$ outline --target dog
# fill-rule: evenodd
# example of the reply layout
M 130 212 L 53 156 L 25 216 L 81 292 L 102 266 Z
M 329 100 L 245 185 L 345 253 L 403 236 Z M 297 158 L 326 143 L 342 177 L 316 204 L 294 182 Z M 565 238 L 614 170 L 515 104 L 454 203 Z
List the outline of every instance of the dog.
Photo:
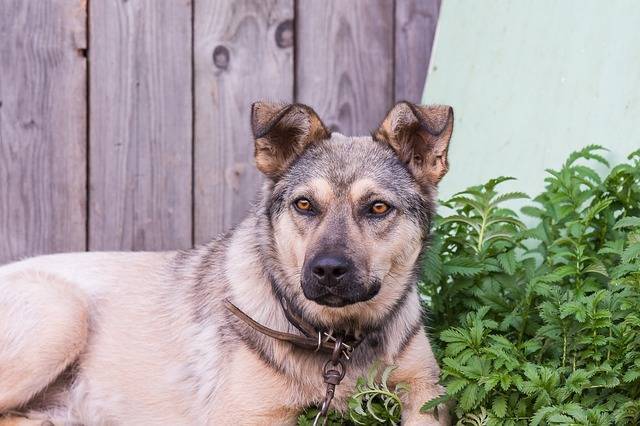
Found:
M 410 385 L 403 404 L 402 423 L 408 425 L 448 424 L 447 411 L 420 413 L 420 405 L 444 392 L 438 383 L 439 369 L 423 327 L 423 313 L 417 287 L 421 255 L 427 246 L 437 184 L 448 170 L 447 153 L 453 127 L 453 110 L 447 106 L 419 106 L 403 101 L 394 106 L 371 137 L 348 137 L 328 130 L 310 106 L 259 102 L 252 105 L 251 124 L 255 140 L 255 165 L 266 177 L 258 201 L 246 219 L 231 231 L 209 243 L 189 250 L 168 252 L 54 254 L 29 259 L 0 267 L 0 415 L 0 425 L 72 424 L 103 425 L 133 424 L 156 425 L 270 425 L 293 424 L 303 408 L 325 404 L 343 412 L 358 377 L 365 375 L 374 362 L 397 366 L 388 381 Z

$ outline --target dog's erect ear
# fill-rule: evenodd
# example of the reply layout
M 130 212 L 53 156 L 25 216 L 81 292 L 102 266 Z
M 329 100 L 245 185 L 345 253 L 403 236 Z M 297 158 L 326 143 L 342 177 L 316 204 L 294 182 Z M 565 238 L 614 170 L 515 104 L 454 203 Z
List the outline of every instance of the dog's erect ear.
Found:
M 287 105 L 263 102 L 257 102 L 252 105 L 251 118 L 252 131 L 255 138 L 255 159 L 257 167 L 264 174 L 273 178 L 279 176 L 303 150 L 311 142 L 329 138 L 330 134 L 313 109 L 305 105 L 299 104 L 293 104 Z
M 447 152 L 452 133 L 454 116 L 451 106 L 439 105 L 421 106 L 406 102 L 400 102 L 394 106 L 375 133 L 373 138 L 389 143 L 403 162 L 407 163 L 412 173 L 421 184 L 437 185 L 448 169 Z

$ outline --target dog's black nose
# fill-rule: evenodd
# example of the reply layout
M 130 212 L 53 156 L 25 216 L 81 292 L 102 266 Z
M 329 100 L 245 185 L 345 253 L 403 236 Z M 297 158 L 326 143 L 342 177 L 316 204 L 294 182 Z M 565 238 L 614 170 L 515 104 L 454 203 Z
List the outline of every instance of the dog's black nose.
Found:
M 310 265 L 310 269 L 314 276 L 322 284 L 326 286 L 332 286 L 338 284 L 343 277 L 349 272 L 350 266 L 350 262 L 345 257 L 334 255 L 323 255 L 315 258 Z

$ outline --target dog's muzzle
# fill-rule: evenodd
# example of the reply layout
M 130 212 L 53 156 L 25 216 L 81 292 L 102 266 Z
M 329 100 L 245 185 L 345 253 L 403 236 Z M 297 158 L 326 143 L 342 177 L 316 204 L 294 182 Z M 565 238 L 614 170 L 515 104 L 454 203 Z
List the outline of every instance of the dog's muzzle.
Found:
M 380 288 L 380 284 L 365 285 L 359 277 L 352 261 L 341 254 L 321 254 L 314 257 L 304 265 L 302 279 L 303 292 L 306 298 L 322 305 L 334 307 L 340 307 L 359 302 L 363 302 L 372 298 L 377 294 Z

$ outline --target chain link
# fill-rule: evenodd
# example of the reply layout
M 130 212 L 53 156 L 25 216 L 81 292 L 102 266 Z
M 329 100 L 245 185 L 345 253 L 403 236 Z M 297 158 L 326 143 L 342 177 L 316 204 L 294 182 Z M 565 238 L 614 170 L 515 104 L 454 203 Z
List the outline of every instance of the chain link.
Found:
M 353 350 L 351 346 L 344 344 L 342 336 L 335 338 L 329 334 L 325 334 L 334 344 L 334 348 L 330 359 L 324 364 L 323 371 L 324 382 L 326 385 L 326 393 L 320 410 L 314 419 L 313 426 L 318 426 L 321 418 L 323 419 L 322 426 L 326 426 L 328 419 L 328 414 L 330 406 L 335 394 L 335 389 L 341 382 L 344 378 L 346 373 L 346 366 L 341 358 L 345 358 L 348 361 Z

